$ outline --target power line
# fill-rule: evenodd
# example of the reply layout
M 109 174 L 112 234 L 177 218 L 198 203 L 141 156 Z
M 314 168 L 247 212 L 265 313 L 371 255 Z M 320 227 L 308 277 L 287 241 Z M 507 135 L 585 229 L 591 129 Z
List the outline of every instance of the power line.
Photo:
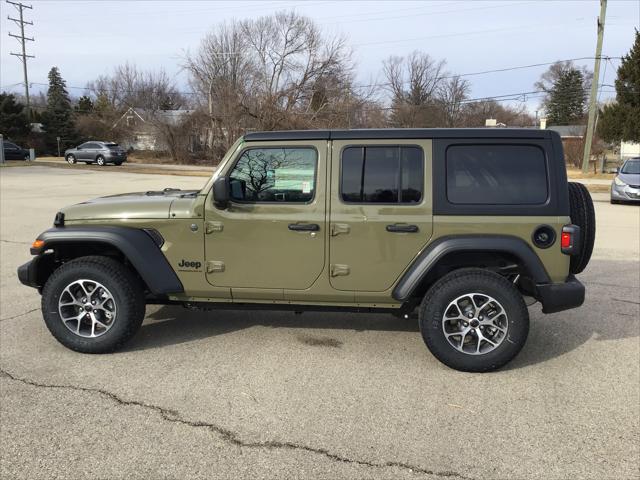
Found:
M 28 58 L 35 58 L 35 56 L 26 54 L 26 41 L 34 41 L 34 38 L 25 37 L 24 26 L 27 25 L 33 25 L 33 22 L 25 21 L 23 17 L 23 9 L 32 9 L 33 7 L 29 6 L 9 0 L 5 2 L 14 6 L 19 11 L 19 18 L 17 19 L 10 16 L 6 17 L 10 20 L 16 23 L 20 29 L 20 35 L 16 35 L 9 32 L 8 35 L 17 39 L 21 43 L 22 51 L 21 53 L 10 52 L 10 54 L 15 56 L 21 59 L 23 66 L 25 92 L 27 107 L 27 114 L 29 119 L 31 118 L 30 109 L 30 103 L 29 88 L 27 68 L 27 62 Z
M 516 66 L 473 72 L 440 76 L 435 80 L 441 80 L 459 77 L 476 76 L 494 73 L 499 73 L 517 70 L 551 65 L 558 62 L 593 60 L 595 57 L 578 57 L 574 58 L 558 60 L 551 62 L 547 62 Z M 350 88 L 365 88 L 390 86 L 391 82 L 378 82 L 367 84 L 359 84 L 355 83 L 350 85 Z M 100 92 L 111 93 L 124 93 L 131 94 L 144 92 L 148 92 L 148 89 L 132 90 L 108 89 L 101 89 Z M 190 91 L 182 91 L 176 90 L 175 93 L 186 95 L 200 95 L 200 92 Z M 67 86 L 67 88 L 87 91 L 92 89 L 87 87 L 73 86 Z M 602 56 L 601 58 L 608 60 L 620 59 L 622 57 L 614 57 Z M 32 85 L 48 86 L 47 83 L 32 82 Z M 406 85 L 410 81 L 405 81 L 401 83 Z M 341 87 L 337 90 L 343 90 Z

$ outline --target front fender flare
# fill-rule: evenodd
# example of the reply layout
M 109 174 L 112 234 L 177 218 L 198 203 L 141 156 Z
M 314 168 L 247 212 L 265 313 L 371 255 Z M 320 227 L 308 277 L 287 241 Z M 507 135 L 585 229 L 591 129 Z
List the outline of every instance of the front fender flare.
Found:
M 519 259 L 537 284 L 546 284 L 551 282 L 547 272 L 538 256 L 526 242 L 519 237 L 503 235 L 465 235 L 463 236 L 445 236 L 434 241 L 416 258 L 411 266 L 402 276 L 396 285 L 392 293 L 393 298 L 402 302 L 407 301 L 426 276 L 445 255 L 456 252 L 498 252 L 507 253 Z
M 36 250 L 32 249 L 31 254 L 39 254 L 60 245 L 87 244 L 106 244 L 119 250 L 137 271 L 153 294 L 162 295 L 172 293 L 181 293 L 185 290 L 180 280 L 160 249 L 156 231 L 148 233 L 144 230 L 130 227 L 106 226 L 70 226 L 61 228 L 51 228 L 38 236 L 38 240 L 42 240 L 44 244 Z

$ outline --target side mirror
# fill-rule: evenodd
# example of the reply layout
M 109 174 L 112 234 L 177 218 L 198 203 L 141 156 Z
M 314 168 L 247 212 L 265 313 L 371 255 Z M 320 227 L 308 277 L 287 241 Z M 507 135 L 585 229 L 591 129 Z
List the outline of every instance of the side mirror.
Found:
M 82 150 L 82 147 L 81 146 L 77 146 L 76 149 L 77 150 Z
M 213 185 L 213 195 L 214 203 L 217 208 L 222 210 L 227 208 L 229 203 L 229 191 L 228 180 L 224 177 L 216 179 Z
M 615 171 L 616 174 L 620 172 L 620 167 L 617 167 L 616 166 Z

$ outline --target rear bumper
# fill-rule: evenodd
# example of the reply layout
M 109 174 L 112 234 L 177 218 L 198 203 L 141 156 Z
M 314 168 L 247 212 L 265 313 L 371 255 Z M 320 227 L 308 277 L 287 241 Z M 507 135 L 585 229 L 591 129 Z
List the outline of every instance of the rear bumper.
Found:
M 543 306 L 542 310 L 545 314 L 557 312 L 578 307 L 583 304 L 585 296 L 585 286 L 573 275 L 569 275 L 565 283 L 549 284 L 540 284 L 536 285 L 537 298 Z

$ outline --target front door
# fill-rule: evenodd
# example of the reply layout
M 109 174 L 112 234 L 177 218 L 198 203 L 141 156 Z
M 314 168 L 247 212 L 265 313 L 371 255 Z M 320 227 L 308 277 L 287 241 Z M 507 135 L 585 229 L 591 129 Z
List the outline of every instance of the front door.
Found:
M 266 143 L 252 142 L 242 149 L 221 173 L 229 179 L 231 201 L 228 209 L 218 210 L 213 203 L 212 192 L 207 198 L 205 212 L 205 249 L 207 280 L 214 286 L 231 287 L 234 298 L 253 298 L 249 289 L 255 293 L 257 289 L 298 290 L 309 288 L 322 273 L 325 259 L 326 191 L 327 141 L 293 141 L 284 147 Z
M 364 141 L 333 141 L 332 154 L 330 209 L 330 282 L 334 289 L 361 292 L 382 292 L 390 289 L 415 256 L 428 242 L 432 234 L 431 168 L 432 144 L 430 140 L 403 141 L 377 140 Z
M 93 159 L 92 155 L 94 150 L 93 143 L 89 142 L 86 143 L 81 145 L 80 146 L 77 153 L 77 159 L 83 161 L 87 160 L 91 160 Z

